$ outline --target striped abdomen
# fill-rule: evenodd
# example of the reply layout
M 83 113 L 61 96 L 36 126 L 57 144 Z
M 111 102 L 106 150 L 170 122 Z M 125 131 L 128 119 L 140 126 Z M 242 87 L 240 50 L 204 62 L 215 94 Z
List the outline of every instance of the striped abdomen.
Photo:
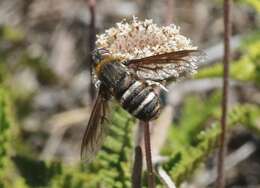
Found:
M 139 80 L 135 78 L 132 74 L 128 73 L 127 68 L 123 66 L 119 63 L 108 63 L 102 67 L 100 78 L 101 82 L 108 88 L 112 91 L 111 92 L 120 103 L 121 103 L 122 107 L 136 117 L 142 120 L 147 121 L 155 118 L 159 115 L 161 107 L 160 104 L 160 98 L 155 92 L 153 87 L 149 85 L 144 81 Z
M 147 121 L 155 118 L 159 115 L 160 111 L 160 100 L 159 98 L 152 87 L 148 85 L 144 82 L 137 80 L 133 80 L 133 81 L 129 86 L 121 95 L 118 99 L 123 107 L 125 109 L 139 119 Z

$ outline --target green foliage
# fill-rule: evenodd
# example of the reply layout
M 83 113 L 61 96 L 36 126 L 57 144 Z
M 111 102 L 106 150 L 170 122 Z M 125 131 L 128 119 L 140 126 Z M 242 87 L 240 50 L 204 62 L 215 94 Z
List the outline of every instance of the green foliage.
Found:
M 131 187 L 132 152 L 133 144 L 132 132 L 134 121 L 132 117 L 120 107 L 115 106 L 111 118 L 111 123 L 106 126 L 110 128 L 103 147 L 94 162 L 85 166 L 70 166 L 56 162 L 49 162 L 37 160 L 19 155 L 15 156 L 12 160 L 21 176 L 12 183 L 10 181 L 2 182 L 2 187 L 50 187 L 57 188 L 61 187 L 72 188 L 113 187 L 124 188 Z M 171 175 L 177 185 L 179 185 L 193 175 L 194 172 L 217 145 L 217 141 L 220 131 L 220 125 L 216 123 L 220 116 L 220 111 L 219 107 L 220 99 L 220 92 L 214 92 L 205 102 L 202 98 L 195 96 L 189 96 L 183 105 L 180 118 L 171 129 L 169 133 L 169 139 L 162 153 L 170 156 L 168 161 L 163 164 L 164 169 Z M 228 120 L 230 127 L 239 124 L 243 125 L 254 132 L 259 133 L 259 125 L 260 109 L 256 106 L 245 104 L 247 105 L 239 105 L 233 108 L 229 114 Z M 4 155 L 1 153 L 0 161 L 2 165 L 0 171 L 1 176 L 8 180 L 6 171 L 11 167 L 10 155 L 7 151 L 8 139 L 8 133 L 12 124 L 8 117 L 9 110 L 6 107 L 8 103 L 6 92 L 0 89 L 1 109 L 1 139 L 0 146 L 5 150 Z M 7 166 L 3 161 L 9 161 Z
M 0 88 L 0 180 L 4 179 L 5 175 L 5 169 L 7 165 L 8 161 L 9 144 L 10 134 L 11 122 L 9 101 L 8 100 L 7 95 L 4 89 Z M 4 184 L 5 183 L 0 181 L 0 187 L 4 185 Z
M 242 125 L 247 128 L 252 132 L 258 135 L 260 135 L 260 123 L 259 125 L 260 119 L 260 107 L 256 105 L 244 104 L 246 105 L 237 105 L 229 114 L 229 123 L 231 126 L 239 124 L 240 125 Z
M 25 182 L 28 187 L 47 187 L 58 188 L 62 187 L 67 188 L 80 188 L 89 187 L 89 184 L 93 181 L 92 177 L 94 178 L 96 174 L 89 174 L 84 172 L 83 169 L 77 166 L 73 167 L 63 164 L 59 162 L 48 162 L 34 159 L 22 156 L 15 156 L 13 160 L 19 172 L 24 179 Z
M 235 4 L 236 6 L 236 4 L 247 5 L 252 8 L 259 13 L 260 11 L 260 1 L 258 0 L 234 0 Z M 223 0 L 214 0 L 220 5 L 224 4 L 223 3 Z
M 6 63 L 10 55 L 14 53 L 17 48 L 21 48 L 23 46 L 21 46 L 24 40 L 24 34 L 17 28 L 5 25 L 0 25 L 0 42 L 1 40 L 0 47 L 0 63 Z M 25 49 L 23 48 L 22 48 L 23 50 Z
M 30 187 L 47 187 L 58 188 L 62 187 L 67 188 L 86 188 L 107 187 L 105 188 L 113 187 L 122 188 L 131 187 L 131 183 L 130 181 L 132 164 L 131 166 L 132 152 L 132 131 L 134 123 L 134 119 L 126 112 L 116 105 L 113 108 L 114 113 L 112 114 L 111 121 L 108 125 L 108 135 L 102 149 L 93 163 L 85 165 L 84 167 L 79 166 L 75 167 L 71 167 L 61 163 L 41 161 L 22 156 L 16 156 L 13 160 L 16 165 L 19 172 L 25 180 L 26 184 Z
M 26 181 L 27 184 L 32 187 L 43 186 L 47 186 L 51 180 L 54 176 L 61 173 L 61 167 L 59 163 L 55 163 L 55 162 L 48 164 L 46 162 L 38 160 L 34 160 L 23 156 L 14 156 L 13 160 L 19 172 Z
M 196 138 L 193 136 L 195 135 L 205 127 L 204 123 L 211 119 L 215 118 L 216 119 L 219 113 L 219 107 L 218 109 L 220 98 L 220 94 L 218 93 L 214 93 L 208 100 L 207 102 L 203 102 L 199 97 L 193 97 L 191 96 L 186 99 L 183 105 L 182 111 L 181 112 L 181 116 L 177 123 L 172 126 L 169 137 L 174 139 L 170 140 L 166 148 L 172 147 L 172 151 L 176 150 L 176 148 L 181 148 L 192 145 L 196 145 L 197 143 Z M 170 154 L 172 153 L 167 153 Z
M 192 176 L 194 172 L 204 160 L 216 146 L 218 136 L 219 136 L 220 131 L 218 125 L 215 124 L 211 126 L 211 127 L 204 131 L 201 131 L 198 135 L 194 135 L 194 136 L 197 140 L 197 145 L 195 146 L 191 146 L 181 149 L 174 154 L 172 156 L 168 162 L 163 165 L 166 170 L 172 177 L 175 183 L 178 185 Z
M 243 54 L 239 59 L 233 62 L 232 63 L 230 69 L 230 74 L 231 78 L 238 80 L 245 81 L 253 81 L 257 84 L 259 84 L 260 82 L 260 60 L 259 62 L 260 56 L 260 34 L 259 32 L 250 37 L 245 39 L 240 49 Z M 199 72 L 196 76 L 197 78 L 214 77 L 219 77 L 223 74 L 223 69 L 221 64 L 216 64 L 216 65 L 209 67 L 199 71 Z
M 183 106 L 180 119 L 178 120 L 178 124 L 175 124 L 171 129 L 169 133 L 168 141 L 165 148 L 162 152 L 163 153 L 171 156 L 168 162 L 164 164 L 165 170 L 170 173 L 176 184 L 178 185 L 192 175 L 193 173 L 205 158 L 216 146 L 216 142 L 220 131 L 217 125 L 211 122 L 219 118 L 219 107 L 220 95 L 218 92 L 212 94 L 207 101 L 202 101 L 202 99 L 196 96 L 192 96 L 188 97 Z
M 238 0 L 239 3 L 246 4 L 250 6 L 256 10 L 258 12 L 260 12 L 260 1 L 258 0 Z
M 1 61 L 1 55 L 0 57 L 0 84 L 2 84 L 7 77 L 8 77 L 6 67 Z
M 57 84 L 57 76 L 53 71 L 47 64 L 45 59 L 43 57 L 39 56 L 32 56 L 30 52 L 28 51 L 26 51 L 22 53 L 19 60 L 20 66 L 28 67 L 33 70 L 36 74 L 37 78 L 41 84 L 46 85 Z
M 10 106 L 10 96 L 17 106 L 18 115 L 24 116 L 31 112 L 30 105 L 33 94 L 19 90 L 19 86 L 15 86 L 15 89 L 8 86 L 10 93 L 0 87 L 0 188 L 12 188 L 45 187 L 58 188 L 62 187 L 67 188 L 86 188 L 107 187 L 126 188 L 131 187 L 131 179 L 133 148 L 132 130 L 134 126 L 134 119 L 118 105 L 113 107 L 111 121 L 107 126 L 109 128 L 107 137 L 102 148 L 97 157 L 91 164 L 70 166 L 61 162 L 45 161 L 33 158 L 32 154 L 25 155 L 18 149 L 14 155 L 12 148 L 17 148 L 19 144 L 12 146 L 14 122 L 13 121 L 13 116 Z M 220 126 L 218 122 L 220 118 L 220 106 L 221 98 L 219 92 L 215 92 L 206 96 L 201 97 L 195 96 L 190 96 L 185 99 L 179 118 L 170 129 L 167 142 L 161 153 L 170 159 L 163 164 L 163 168 L 171 175 L 177 185 L 189 179 L 204 160 L 217 146 L 217 140 L 220 133 Z M 55 74 L 48 65 L 43 57 L 36 57 L 21 47 L 24 40 L 24 33 L 9 26 L 0 26 L 0 84 L 7 86 L 8 81 L 12 78 L 12 68 L 28 68 L 36 73 L 38 81 L 43 85 L 49 85 L 56 84 L 58 80 Z M 242 56 L 231 64 L 231 78 L 242 81 L 250 81 L 259 86 L 260 80 L 260 34 L 259 32 L 246 39 L 240 49 Z M 229 127 L 232 128 L 238 124 L 250 129 L 253 133 L 260 134 L 259 124 L 260 111 L 259 106 L 246 104 L 241 104 L 236 106 L 229 112 L 228 121 Z M 205 78 L 218 77 L 222 76 L 222 64 L 217 64 L 213 66 L 202 70 L 197 74 L 197 78 Z M 260 4 L 259 0 L 242 0 L 239 2 L 249 4 L 259 11 Z M 17 59 L 10 67 L 8 64 L 9 58 L 13 53 Z M 8 44 L 7 47 L 2 48 L 1 44 Z
M 172 148 L 172 158 L 164 167 L 172 173 L 172 176 L 178 185 L 184 180 L 191 176 L 196 166 L 203 161 L 203 160 L 207 155 L 208 151 L 213 150 L 215 144 L 221 127 L 218 124 L 206 130 L 202 135 L 208 135 L 205 138 L 201 137 L 199 131 L 203 130 L 202 126 L 213 120 L 219 119 L 220 111 L 219 107 L 220 99 L 215 97 L 216 101 L 212 104 L 212 97 L 205 102 L 195 98 L 187 100 L 187 105 L 185 102 L 183 116 L 187 117 L 181 119 L 178 127 L 173 128 L 171 133 L 171 138 L 177 138 L 168 142 L 174 144 L 168 147 Z M 242 56 L 231 64 L 230 71 L 231 77 L 236 80 L 245 81 L 252 81 L 259 86 L 260 80 L 260 37 L 260 33 L 258 32 L 245 39 L 240 49 Z M 259 106 L 255 106 L 246 104 L 236 106 L 229 114 L 229 118 L 228 120 L 230 127 L 239 124 L 244 126 L 253 132 L 259 134 L 259 118 L 260 113 Z M 197 78 L 222 77 L 223 69 L 221 64 L 216 64 L 216 65 L 203 69 L 197 74 Z M 188 109 L 192 110 L 187 114 Z M 201 144 L 204 146 L 201 148 Z
M 9 92 L 8 92 L 4 89 L 0 87 L 0 188 L 4 187 L 9 188 L 14 187 L 25 188 L 25 185 L 23 179 L 19 177 L 14 176 L 14 168 L 11 161 L 10 157 L 11 149 L 11 141 L 14 122 L 12 113 L 11 109 L 11 105 L 9 97 Z
M 7 76 L 11 76 L 7 74 L 12 74 L 12 70 L 17 69 L 29 68 L 36 74 L 37 78 L 41 84 L 53 84 L 57 83 L 57 75 L 53 71 L 48 65 L 46 60 L 43 56 L 34 54 L 26 48 L 24 48 L 26 41 L 23 32 L 16 28 L 5 26 L 0 27 L 0 42 L 1 40 L 0 47 L 0 82 L 3 82 L 4 80 L 8 80 Z M 9 58 L 15 53 L 16 58 Z M 12 66 L 7 64 L 11 61 Z
M 23 40 L 24 38 L 24 33 L 17 28 L 14 28 L 10 26 L 5 26 L 1 28 L 0 29 L 0 34 L 1 38 L 7 41 L 12 42 L 19 42 Z
M 174 125 L 171 129 L 169 139 L 163 153 L 171 156 L 169 160 L 163 166 L 168 173 L 170 173 L 176 184 L 179 185 L 193 175 L 194 172 L 209 154 L 217 147 L 217 143 L 220 132 L 220 126 L 217 120 L 220 118 L 220 111 L 219 107 L 220 101 L 220 96 L 218 92 L 212 94 L 210 98 L 206 101 L 205 101 L 195 96 L 188 98 L 185 102 L 178 125 Z M 228 123 L 230 128 L 236 125 L 242 125 L 258 134 L 260 130 L 259 127 L 260 108 L 257 106 L 245 104 L 236 106 L 230 111 L 228 118 Z
M 104 187 L 116 187 L 121 188 L 130 187 L 131 167 L 132 167 L 131 162 L 132 157 L 133 139 L 132 135 L 133 131 L 134 119 L 126 112 L 119 106 L 115 106 L 114 114 L 112 114 L 111 123 L 107 126 L 109 126 L 108 136 L 105 141 L 102 151 L 98 154 L 97 159 L 94 163 L 89 166 L 90 172 L 95 173 L 97 179 L 93 181 L 96 182 L 92 187 L 97 187 L 97 185 Z
M 109 126 L 108 136 L 105 140 L 104 146 L 93 163 L 82 166 L 70 166 L 56 162 L 51 162 L 41 161 L 19 155 L 13 158 L 13 162 L 22 178 L 18 179 L 13 187 L 50 187 L 57 188 L 61 187 L 72 188 L 81 188 L 86 187 L 90 188 L 101 187 L 114 187 L 123 188 L 131 187 L 130 176 L 131 178 L 133 140 L 132 136 L 134 121 L 130 115 L 119 107 L 115 105 Z M 200 98 L 196 96 L 189 96 L 183 105 L 180 119 L 176 125 L 172 127 L 169 133 L 169 139 L 162 153 L 170 156 L 169 160 L 163 164 L 164 169 L 171 175 L 177 185 L 188 179 L 217 145 L 217 141 L 220 131 L 220 126 L 216 121 L 220 115 L 219 104 L 221 95 L 217 92 L 211 94 L 208 100 L 204 101 Z M 257 106 L 249 105 L 240 105 L 233 108 L 228 117 L 230 127 L 240 124 L 254 131 L 259 133 L 258 122 L 260 115 L 260 110 Z M 7 153 L 4 158 L 7 158 Z
M 0 84 L 8 88 L 15 104 L 17 113 L 19 118 L 28 115 L 29 112 L 31 112 L 31 101 L 36 91 L 32 89 L 31 90 L 22 86 L 18 84 L 14 85 L 15 76 L 13 76 L 16 72 L 18 70 L 22 71 L 25 70 L 31 71 L 41 85 L 50 85 L 57 84 L 58 80 L 58 77 L 49 65 L 43 55 L 32 53 L 29 48 L 25 48 L 27 42 L 24 33 L 18 28 L 13 27 L 5 25 L 1 25 L 0 28 Z

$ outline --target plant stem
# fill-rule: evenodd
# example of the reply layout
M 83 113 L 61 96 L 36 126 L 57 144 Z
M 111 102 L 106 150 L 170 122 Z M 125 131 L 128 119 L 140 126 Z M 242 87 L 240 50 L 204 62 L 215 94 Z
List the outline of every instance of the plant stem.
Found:
M 165 25 L 168 25 L 172 23 L 173 19 L 173 14 L 174 0 L 166 0 L 165 2 L 166 8 L 164 16 L 164 21 Z
M 144 122 L 144 142 L 145 146 L 146 160 L 147 165 L 148 179 L 148 188 L 155 188 L 155 182 L 153 170 L 152 161 L 152 159 L 151 150 L 150 139 L 149 122 Z
M 141 188 L 142 186 L 142 165 L 143 161 L 141 160 L 143 160 L 142 149 L 140 145 L 139 145 L 135 147 L 135 156 L 133 169 L 132 176 L 132 188 Z
M 223 83 L 222 104 L 222 109 L 221 126 L 222 132 L 221 130 L 220 141 L 220 146 L 218 158 L 218 176 L 217 180 L 216 185 L 217 188 L 224 188 L 225 186 L 225 180 L 224 165 L 226 149 L 226 131 L 228 103 L 228 97 L 229 77 L 229 72 L 230 52 L 230 43 L 231 29 L 230 14 L 231 0 L 224 0 L 224 6 L 223 4 L 224 14 L 224 50 L 223 69 L 224 67 L 223 74 Z
M 89 9 L 90 15 L 89 32 L 89 36 L 88 40 L 89 48 L 88 46 L 89 52 L 89 67 L 91 74 L 89 75 L 92 75 L 92 69 L 93 61 L 91 53 L 95 49 L 96 31 L 96 0 L 86 0 Z M 89 87 L 89 91 L 91 99 L 94 99 L 91 101 L 94 101 L 95 95 L 95 87 L 93 83 L 91 83 Z

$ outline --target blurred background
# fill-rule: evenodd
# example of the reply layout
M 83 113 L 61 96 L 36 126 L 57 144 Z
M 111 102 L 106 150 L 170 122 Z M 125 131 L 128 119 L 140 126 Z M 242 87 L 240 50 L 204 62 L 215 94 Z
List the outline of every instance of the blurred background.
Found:
M 0 187 L 72 187 L 131 187 L 131 176 L 134 135 L 132 128 L 124 127 L 131 120 L 131 127 L 137 130 L 133 119 L 118 107 L 115 113 L 115 125 L 120 124 L 115 130 L 123 134 L 114 134 L 94 163 L 88 167 L 82 167 L 80 163 L 80 144 L 91 110 L 94 93 L 94 89 L 91 85 L 90 67 L 91 63 L 89 55 L 93 48 L 94 32 L 100 33 L 125 18 L 131 19 L 133 15 L 142 19 L 152 19 L 159 25 L 167 25 L 173 23 L 181 27 L 181 33 L 191 39 L 195 45 L 207 53 L 207 60 L 200 67 L 194 79 L 182 81 L 169 86 L 169 92 L 166 100 L 167 104 L 161 118 L 156 122 L 152 132 L 152 148 L 156 156 L 165 156 L 167 161 L 158 163 L 169 175 L 177 185 L 184 187 L 212 187 L 215 180 L 217 138 L 219 134 L 220 103 L 221 105 L 222 67 L 221 62 L 223 54 L 223 18 L 222 1 L 192 0 L 137 0 L 133 1 L 121 0 L 91 0 L 0 0 L 0 151 Z M 228 148 L 227 183 L 226 187 L 245 187 L 256 188 L 260 187 L 260 86 L 260 0 L 235 0 L 232 9 L 232 48 L 231 81 L 228 122 L 230 126 Z M 165 187 L 163 177 L 157 179 L 158 187 Z M 90 4 L 94 6 L 95 21 L 93 26 Z M 124 146 L 118 145 L 119 139 L 128 140 Z M 111 151 L 118 146 L 121 150 Z

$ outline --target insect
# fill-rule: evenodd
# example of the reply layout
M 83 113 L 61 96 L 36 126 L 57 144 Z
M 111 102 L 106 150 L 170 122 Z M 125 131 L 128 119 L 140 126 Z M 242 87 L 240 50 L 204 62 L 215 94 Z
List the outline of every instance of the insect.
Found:
M 83 160 L 88 160 L 92 159 L 101 147 L 104 136 L 104 125 L 107 119 L 106 116 L 106 112 L 110 98 L 113 97 L 120 103 L 122 107 L 138 119 L 145 121 L 149 121 L 158 117 L 161 110 L 161 103 L 158 90 L 159 91 L 169 82 L 177 77 L 184 76 L 187 72 L 188 68 L 186 66 L 201 60 L 203 57 L 201 51 L 195 50 L 185 50 L 155 55 L 139 59 L 126 60 L 123 58 L 115 56 L 106 49 L 101 48 L 95 50 L 92 55 L 93 55 L 94 63 L 93 67 L 96 75 L 100 83 L 98 94 L 82 141 L 81 150 L 81 156 Z

